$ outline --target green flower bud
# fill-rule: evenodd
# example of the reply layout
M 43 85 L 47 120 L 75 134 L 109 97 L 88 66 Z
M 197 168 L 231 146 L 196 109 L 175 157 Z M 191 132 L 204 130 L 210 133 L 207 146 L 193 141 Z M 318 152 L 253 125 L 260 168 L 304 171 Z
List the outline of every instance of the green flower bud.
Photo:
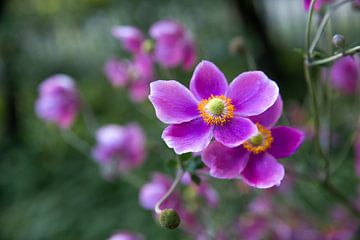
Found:
M 148 39 L 144 41 L 142 45 L 142 49 L 145 51 L 143 52 L 150 53 L 154 50 L 155 44 L 153 40 L 149 39 Z
M 335 34 L 332 39 L 332 42 L 335 47 L 342 49 L 344 49 L 345 45 L 345 39 L 343 35 L 339 34 Z
M 171 209 L 164 209 L 166 210 L 162 210 L 159 217 L 159 222 L 162 227 L 169 229 L 175 229 L 180 225 L 181 221 L 181 220 L 178 214 L 175 210 Z

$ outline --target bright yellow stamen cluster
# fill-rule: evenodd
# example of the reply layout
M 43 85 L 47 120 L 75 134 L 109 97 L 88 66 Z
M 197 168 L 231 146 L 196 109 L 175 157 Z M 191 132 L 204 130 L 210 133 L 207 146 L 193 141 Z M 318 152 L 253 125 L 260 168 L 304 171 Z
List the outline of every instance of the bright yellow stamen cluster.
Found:
M 200 115 L 207 124 L 212 125 L 223 125 L 229 120 L 233 118 L 234 111 L 234 107 L 231 103 L 231 99 L 228 98 L 223 95 L 216 96 L 212 95 L 207 99 L 205 99 L 200 102 L 198 106 L 198 110 L 200 111 Z M 223 106 L 219 105 L 223 104 Z
M 255 154 L 260 154 L 258 153 L 264 152 L 270 148 L 273 141 L 273 138 L 271 134 L 271 131 L 258 123 L 256 123 L 256 125 L 258 129 L 259 134 L 251 138 L 243 144 L 243 147 L 249 151 Z M 259 143 L 259 139 L 262 139 L 261 143 L 260 141 Z

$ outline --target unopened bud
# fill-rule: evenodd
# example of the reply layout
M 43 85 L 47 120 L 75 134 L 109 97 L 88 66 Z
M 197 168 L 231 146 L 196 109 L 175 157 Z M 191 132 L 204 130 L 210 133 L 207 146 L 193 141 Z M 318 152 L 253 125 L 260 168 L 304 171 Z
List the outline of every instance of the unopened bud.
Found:
M 335 34 L 332 39 L 332 42 L 335 47 L 342 49 L 344 49 L 345 45 L 345 39 L 343 35 L 339 34 Z
M 230 54 L 234 54 L 233 55 L 245 52 L 245 44 L 244 39 L 240 36 L 236 36 L 238 37 L 233 38 L 230 43 L 229 46 L 229 50 Z
M 159 222 L 162 227 L 169 229 L 175 229 L 180 225 L 181 221 L 181 220 L 178 214 L 175 210 L 171 209 L 164 209 L 166 210 L 162 210 L 159 217 Z

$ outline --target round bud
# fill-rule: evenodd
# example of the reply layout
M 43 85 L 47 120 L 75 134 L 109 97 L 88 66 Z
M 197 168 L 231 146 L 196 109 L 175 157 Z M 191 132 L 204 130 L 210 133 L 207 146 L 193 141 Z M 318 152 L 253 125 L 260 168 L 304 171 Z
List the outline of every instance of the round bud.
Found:
M 246 52 L 245 51 L 245 46 L 244 39 L 240 36 L 236 36 L 238 37 L 233 38 L 229 44 L 229 50 L 230 54 L 236 55 L 235 54 Z
M 343 35 L 339 34 L 335 34 L 332 39 L 332 42 L 334 46 L 342 49 L 345 47 L 345 39 Z
M 159 217 L 159 222 L 162 227 L 169 229 L 175 229 L 180 225 L 181 221 L 181 220 L 178 214 L 175 210 L 171 209 L 164 209 L 166 210 L 162 210 Z
M 256 146 L 260 146 L 263 142 L 263 138 L 264 139 L 262 135 L 263 134 L 259 134 L 255 136 L 250 138 L 250 142 L 254 145 Z

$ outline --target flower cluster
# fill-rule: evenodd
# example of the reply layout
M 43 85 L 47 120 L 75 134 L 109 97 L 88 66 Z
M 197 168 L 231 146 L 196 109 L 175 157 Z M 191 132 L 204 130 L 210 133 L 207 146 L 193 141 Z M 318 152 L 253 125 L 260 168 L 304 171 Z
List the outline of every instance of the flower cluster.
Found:
M 112 30 L 112 34 L 116 39 L 120 40 L 124 48 L 133 55 L 132 60 L 119 60 L 112 58 L 106 62 L 104 70 L 106 75 L 114 87 L 128 87 L 133 101 L 142 101 L 147 97 L 149 90 L 149 83 L 154 80 L 154 62 L 158 63 L 162 68 L 172 68 L 181 65 L 186 70 L 191 69 L 196 59 L 196 55 L 195 46 L 189 31 L 184 26 L 177 22 L 172 20 L 162 20 L 153 24 L 150 28 L 149 33 L 151 38 L 146 39 L 142 32 L 137 28 L 132 26 L 115 26 Z
M 210 169 L 210 175 L 219 178 L 241 178 L 252 187 L 267 188 L 280 184 L 284 176 L 284 168 L 276 159 L 289 157 L 296 151 L 303 141 L 303 132 L 287 127 L 273 127 L 281 115 L 282 111 L 282 103 L 277 84 L 260 71 L 246 72 L 238 75 L 229 86 L 223 73 L 211 62 L 203 61 L 196 68 L 190 82 L 190 91 L 176 81 L 158 81 L 151 83 L 151 92 L 149 98 L 155 108 L 156 116 L 163 122 L 170 125 L 164 130 L 162 137 L 168 146 L 178 154 L 189 152 L 202 152 L 202 160 Z M 215 141 L 210 143 L 214 136 Z

